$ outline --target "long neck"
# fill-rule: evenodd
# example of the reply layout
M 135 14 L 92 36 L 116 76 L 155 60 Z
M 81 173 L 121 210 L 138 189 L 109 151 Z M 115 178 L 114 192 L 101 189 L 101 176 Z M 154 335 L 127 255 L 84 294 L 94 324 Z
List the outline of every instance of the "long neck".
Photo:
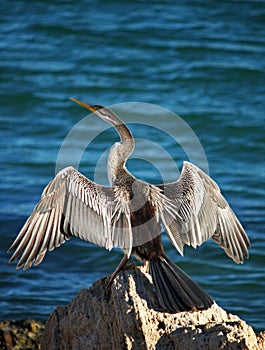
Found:
M 114 144 L 111 149 L 109 154 L 108 163 L 108 176 L 110 184 L 112 184 L 120 178 L 122 178 L 125 172 L 128 173 L 126 169 L 126 162 L 129 157 L 133 151 L 134 147 L 134 141 L 132 136 L 128 128 L 123 124 L 119 125 L 115 127 L 120 135 L 121 141 Z
M 95 113 L 106 122 L 113 126 L 117 131 L 120 137 L 120 142 L 116 142 L 111 148 L 108 160 L 108 176 L 110 184 L 112 184 L 120 179 L 122 179 L 125 173 L 128 175 L 128 171 L 126 170 L 125 165 L 127 160 L 131 154 L 134 148 L 134 140 L 132 135 L 129 129 L 115 113 L 105 107 L 101 107 L 95 110 Z
M 121 142 L 117 143 L 115 148 L 117 153 L 117 157 L 120 164 L 125 164 L 127 160 L 133 151 L 134 147 L 134 140 L 132 135 L 130 131 L 127 126 L 123 123 L 114 126 L 120 136 Z
M 132 142 L 132 147 L 134 147 L 134 144 L 133 137 L 130 131 L 126 125 L 122 123 L 119 124 L 114 126 L 118 133 L 120 137 L 121 141 L 126 141 L 131 140 Z

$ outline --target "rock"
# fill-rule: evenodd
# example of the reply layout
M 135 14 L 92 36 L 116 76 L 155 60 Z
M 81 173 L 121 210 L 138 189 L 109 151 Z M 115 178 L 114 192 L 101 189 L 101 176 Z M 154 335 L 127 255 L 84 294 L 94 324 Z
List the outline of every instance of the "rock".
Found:
M 40 349 L 40 338 L 43 332 L 44 328 L 44 322 L 37 321 L 30 319 L 15 321 L 0 321 L 0 349 L 5 350 L 27 350 Z
M 264 349 L 265 341 L 264 332 L 258 338 L 252 328 L 237 316 L 228 313 L 215 304 L 207 310 L 202 311 L 184 312 L 173 314 L 161 312 L 154 291 L 150 275 L 145 273 L 142 268 L 135 268 L 130 270 L 122 271 L 115 279 L 109 291 L 105 291 L 106 279 L 102 279 L 96 282 L 88 289 L 81 290 L 69 305 L 65 307 L 57 307 L 47 321 L 41 343 L 41 349 L 50 350 L 64 350 L 100 349 L 105 350 L 134 349 L 138 350 L 165 349 L 197 350 L 218 349 L 242 349 L 246 350 Z

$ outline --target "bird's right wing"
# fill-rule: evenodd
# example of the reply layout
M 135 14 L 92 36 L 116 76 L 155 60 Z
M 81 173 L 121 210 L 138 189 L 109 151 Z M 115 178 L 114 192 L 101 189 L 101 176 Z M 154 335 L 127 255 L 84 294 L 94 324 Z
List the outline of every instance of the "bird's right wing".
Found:
M 174 205 L 176 209 L 177 215 L 164 212 L 161 216 L 167 233 L 172 242 L 182 255 L 184 244 L 190 245 L 195 248 L 200 245 L 210 237 L 224 249 L 227 255 L 233 259 L 236 263 L 242 263 L 244 258 L 248 256 L 249 240 L 242 226 L 236 216 L 223 196 L 217 184 L 206 174 L 196 166 L 188 162 L 184 162 L 182 171 L 178 180 L 168 184 L 158 185 L 158 188 L 162 189 L 164 196 L 170 200 Z
M 125 208 L 121 208 L 112 187 L 98 185 L 88 179 L 72 167 L 67 167 L 59 172 L 43 191 L 41 199 L 24 225 L 8 251 L 15 251 L 10 259 L 10 263 L 18 258 L 20 258 L 17 268 L 29 269 L 33 263 L 36 265 L 42 261 L 47 251 L 50 251 L 59 246 L 73 235 L 90 242 L 106 248 L 110 250 L 113 247 L 118 246 L 126 250 L 129 256 L 131 252 L 132 236 L 128 215 Z

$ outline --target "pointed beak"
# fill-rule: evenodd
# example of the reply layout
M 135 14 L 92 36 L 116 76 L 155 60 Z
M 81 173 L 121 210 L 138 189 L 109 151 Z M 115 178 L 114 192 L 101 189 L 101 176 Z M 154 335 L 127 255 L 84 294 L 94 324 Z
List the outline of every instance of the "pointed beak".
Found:
M 95 112 L 96 110 L 97 109 L 93 106 L 90 106 L 90 105 L 77 99 L 70 97 L 69 97 L 72 101 L 91 111 L 91 112 Z

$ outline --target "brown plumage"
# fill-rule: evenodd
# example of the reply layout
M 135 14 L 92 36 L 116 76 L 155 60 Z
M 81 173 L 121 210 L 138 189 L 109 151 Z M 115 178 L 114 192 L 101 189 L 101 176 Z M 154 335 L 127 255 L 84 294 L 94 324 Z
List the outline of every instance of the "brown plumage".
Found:
M 191 163 L 185 161 L 179 178 L 174 182 L 156 186 L 137 179 L 127 171 L 126 162 L 134 148 L 134 140 L 129 130 L 119 118 L 110 110 L 101 106 L 91 106 L 75 99 L 71 99 L 93 112 L 106 122 L 115 127 L 122 140 L 114 144 L 110 151 L 108 163 L 108 175 L 111 187 L 99 185 L 88 179 L 72 167 L 68 167 L 60 171 L 44 190 L 39 202 L 26 222 L 9 250 L 14 252 L 9 262 L 19 259 L 17 267 L 27 269 L 42 262 L 46 253 L 59 246 L 74 235 L 82 239 L 109 249 L 119 247 L 125 252 L 121 262 L 110 278 L 109 284 L 126 264 L 131 255 L 134 255 L 148 266 L 162 309 L 171 312 L 196 309 L 205 309 L 212 305 L 213 299 L 186 274 L 166 257 L 161 242 L 161 225 L 175 247 L 182 255 L 184 245 L 191 245 L 195 248 L 210 237 L 224 249 L 227 255 L 237 263 L 242 263 L 244 258 L 248 256 L 249 240 L 242 226 L 222 195 L 218 186 L 208 175 Z

